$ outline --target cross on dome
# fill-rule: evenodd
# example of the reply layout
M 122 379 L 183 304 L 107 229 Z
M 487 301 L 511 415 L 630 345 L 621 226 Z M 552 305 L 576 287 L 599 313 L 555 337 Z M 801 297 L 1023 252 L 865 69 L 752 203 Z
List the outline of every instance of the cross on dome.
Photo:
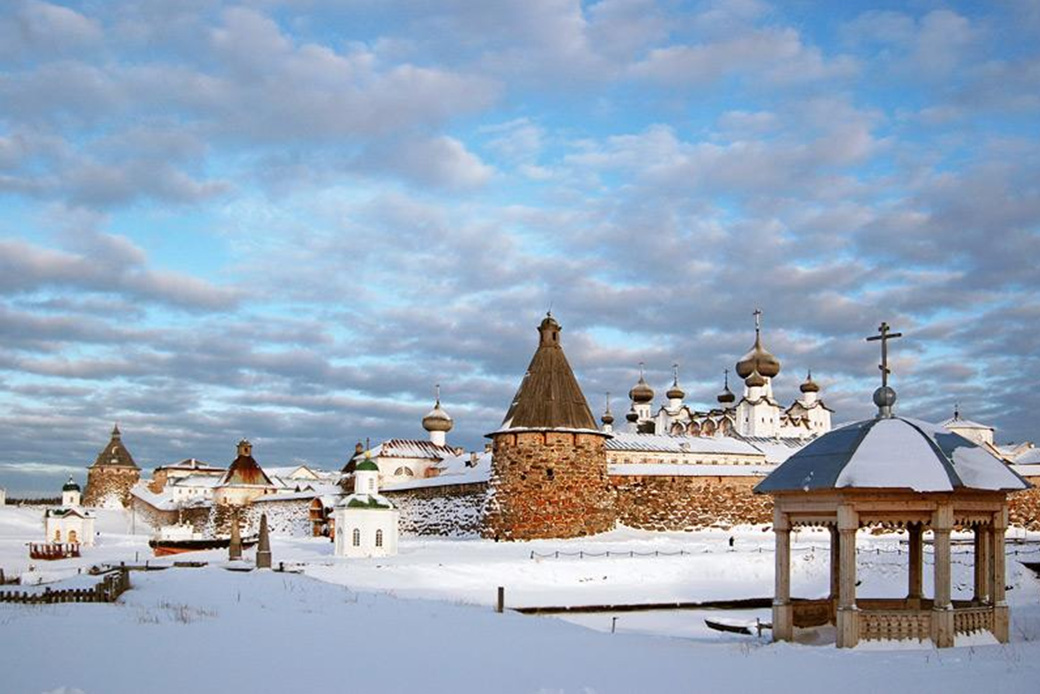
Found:
M 882 385 L 873 393 L 873 401 L 878 407 L 878 417 L 888 418 L 892 416 L 892 407 L 896 400 L 896 391 L 888 386 L 888 376 L 891 372 L 888 366 L 888 340 L 903 337 L 902 333 L 892 333 L 889 325 L 883 321 L 878 329 L 879 335 L 867 337 L 865 341 L 881 341 L 881 362 L 879 366 L 882 376 Z

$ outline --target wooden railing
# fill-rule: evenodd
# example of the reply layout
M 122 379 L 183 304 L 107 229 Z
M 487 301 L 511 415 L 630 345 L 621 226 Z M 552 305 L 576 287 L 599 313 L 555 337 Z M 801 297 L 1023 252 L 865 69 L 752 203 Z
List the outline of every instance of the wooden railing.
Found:
M 43 591 L 0 591 L 0 602 L 27 604 L 47 604 L 73 602 L 113 602 L 124 592 L 130 588 L 129 571 L 124 568 L 110 572 L 104 575 L 99 583 L 92 588 L 55 590 L 46 586 Z
M 993 630 L 993 608 L 988 606 L 983 607 L 961 608 L 954 609 L 954 631 L 958 634 L 970 634 L 976 632 Z
M 920 641 L 930 638 L 931 622 L 930 612 L 926 611 L 888 610 L 861 610 L 859 614 L 859 635 L 861 640 L 903 640 L 916 639 Z

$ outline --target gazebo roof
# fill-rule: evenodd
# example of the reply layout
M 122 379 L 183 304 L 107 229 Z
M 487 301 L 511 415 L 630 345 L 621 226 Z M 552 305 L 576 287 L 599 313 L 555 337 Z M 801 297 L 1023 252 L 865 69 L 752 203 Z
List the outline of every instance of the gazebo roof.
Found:
M 1029 484 L 987 450 L 962 436 L 926 422 L 894 416 L 860 421 L 832 431 L 820 437 L 793 455 L 755 488 L 756 493 L 766 493 L 844 489 L 908 489 L 918 492 L 948 492 L 961 489 L 993 491 L 1014 491 L 1029 488 Z

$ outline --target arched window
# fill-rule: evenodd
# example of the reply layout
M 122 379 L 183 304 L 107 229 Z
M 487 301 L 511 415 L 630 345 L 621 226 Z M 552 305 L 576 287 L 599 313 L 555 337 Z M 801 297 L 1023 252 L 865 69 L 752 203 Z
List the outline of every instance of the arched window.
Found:
M 361 542 L 361 536 L 360 529 L 354 528 L 352 535 L 352 543 L 354 547 L 359 547 Z
M 414 477 L 414 474 L 412 470 L 406 466 L 399 466 L 394 472 L 394 476 Z
M 56 543 L 61 542 L 61 531 L 60 529 L 56 529 L 54 535 L 54 542 Z
M 383 547 L 383 533 L 382 529 L 377 529 L 375 535 L 375 547 Z
M 78 536 L 75 530 L 69 530 L 67 539 L 69 543 L 78 543 Z

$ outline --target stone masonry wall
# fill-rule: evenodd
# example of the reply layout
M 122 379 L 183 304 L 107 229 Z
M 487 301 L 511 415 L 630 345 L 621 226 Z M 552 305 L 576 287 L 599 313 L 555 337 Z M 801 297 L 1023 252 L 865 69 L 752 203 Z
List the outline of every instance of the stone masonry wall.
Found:
M 616 499 L 615 504 L 618 523 L 631 528 L 658 531 L 685 531 L 708 527 L 728 526 L 740 524 L 763 524 L 772 522 L 772 499 L 767 495 L 754 495 L 751 490 L 763 478 L 748 476 L 644 476 L 610 476 L 609 480 Z
M 607 483 L 605 441 L 604 436 L 556 431 L 540 432 L 501 433 L 494 437 L 490 490 L 482 535 L 488 538 L 510 540 L 577 537 L 606 531 L 614 528 L 616 515 L 612 506 L 613 498 Z
M 471 483 L 397 491 L 381 490 L 382 494 L 388 498 L 400 512 L 399 528 L 402 535 L 424 536 L 475 537 L 480 535 L 484 510 L 488 495 L 488 483 Z
M 130 491 L 140 478 L 140 470 L 132 467 L 100 466 L 89 468 L 86 488 L 83 495 L 83 505 L 90 507 L 117 508 L 128 507 L 130 503 Z
M 1009 523 L 1013 526 L 1023 527 L 1028 530 L 1040 530 L 1040 477 L 1027 477 L 1026 479 L 1035 486 L 1030 489 L 1009 494 Z

